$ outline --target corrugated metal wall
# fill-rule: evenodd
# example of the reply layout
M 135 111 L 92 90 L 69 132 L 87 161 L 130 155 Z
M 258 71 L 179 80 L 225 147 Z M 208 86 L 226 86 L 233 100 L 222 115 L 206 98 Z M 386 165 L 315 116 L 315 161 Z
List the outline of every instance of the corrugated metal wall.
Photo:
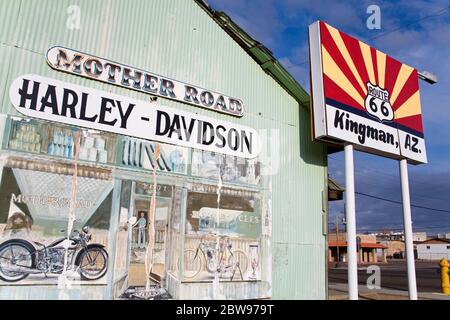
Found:
M 15 114 L 8 97 L 9 86 L 15 78 L 22 74 L 33 73 L 145 100 L 150 98 L 145 94 L 63 73 L 51 69 L 46 63 L 45 54 L 49 47 L 56 45 L 64 46 L 136 67 L 243 99 L 246 109 L 244 117 L 240 119 L 169 100 L 162 101 L 166 105 L 230 121 L 234 121 L 259 129 L 278 129 L 280 138 L 280 159 L 278 172 L 273 179 L 273 298 L 285 298 L 322 299 L 326 297 L 325 278 L 325 239 L 322 233 L 322 191 L 325 187 L 326 175 L 324 146 L 310 142 L 309 114 L 249 57 L 195 2 L 183 0 L 141 0 L 133 1 L 111 0 L 1 0 L 0 5 L 0 113 Z M 67 10 L 74 5 L 80 8 L 80 29 L 72 29 L 65 27 L 70 16 Z

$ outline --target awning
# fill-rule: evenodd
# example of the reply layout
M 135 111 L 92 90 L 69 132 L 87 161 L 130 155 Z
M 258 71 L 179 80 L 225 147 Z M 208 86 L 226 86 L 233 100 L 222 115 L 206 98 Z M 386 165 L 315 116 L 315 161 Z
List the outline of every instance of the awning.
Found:
M 345 190 L 344 188 L 340 186 L 337 182 L 332 179 L 333 178 L 328 177 L 328 200 L 331 201 L 342 200 L 343 198 L 343 193 Z
M 384 245 L 379 243 L 363 243 L 365 242 L 361 243 L 361 248 L 378 249 L 385 249 L 388 247 Z M 347 248 L 347 242 L 345 241 L 337 241 L 339 242 L 334 241 L 330 241 L 328 244 L 328 247 L 338 247 L 336 246 L 343 247 Z

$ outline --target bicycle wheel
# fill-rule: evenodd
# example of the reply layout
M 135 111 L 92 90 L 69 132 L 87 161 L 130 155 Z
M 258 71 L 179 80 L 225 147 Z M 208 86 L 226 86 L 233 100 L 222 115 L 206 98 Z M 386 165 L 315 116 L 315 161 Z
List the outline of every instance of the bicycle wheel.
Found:
M 184 251 L 184 261 L 183 259 L 184 267 L 184 277 L 188 279 L 192 279 L 196 277 L 200 272 L 202 268 L 203 264 L 203 263 L 200 250 L 197 255 L 196 257 L 196 250 L 188 249 Z M 178 267 L 180 267 L 180 264 L 178 264 Z
M 233 280 L 233 278 L 237 276 L 241 278 L 241 280 L 245 280 L 243 278 L 249 266 L 249 260 L 247 254 L 242 250 L 238 249 L 232 251 L 232 255 L 229 256 L 228 261 L 228 265 L 232 267 L 232 271 L 231 280 Z

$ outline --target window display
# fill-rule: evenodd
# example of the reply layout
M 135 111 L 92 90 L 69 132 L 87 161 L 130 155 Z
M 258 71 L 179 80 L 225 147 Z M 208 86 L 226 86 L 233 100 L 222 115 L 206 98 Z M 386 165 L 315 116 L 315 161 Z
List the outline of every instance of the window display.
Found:
M 121 154 L 119 158 L 119 165 L 123 166 L 132 167 L 138 169 L 153 170 L 152 161 L 157 143 L 129 137 L 122 137 L 120 140 L 120 150 Z M 160 147 L 160 155 L 157 161 L 158 166 L 156 170 L 180 174 L 187 174 L 188 148 L 178 146 L 159 143 Z
M 115 164 L 118 171 L 123 167 L 149 171 L 153 170 L 152 161 L 158 146 L 155 142 L 79 129 L 18 118 L 13 118 L 6 144 L 8 148 L 29 153 L 26 158 L 17 153 L 7 158 L 0 187 L 0 236 L 0 286 L 13 281 L 18 285 L 57 285 L 62 272 L 65 251 L 66 235 L 61 229 L 67 229 L 71 198 L 71 182 L 75 163 L 60 159 L 75 160 L 74 133 L 81 132 L 79 163 L 77 167 L 78 189 L 75 205 L 76 219 L 69 252 L 70 280 L 83 285 L 94 284 L 107 284 L 108 256 L 114 252 L 112 284 L 115 298 L 125 289 L 146 286 L 148 277 L 152 283 L 177 290 L 183 286 L 208 285 L 218 279 L 224 285 L 234 286 L 245 281 L 264 288 L 267 271 L 262 272 L 270 256 L 267 252 L 267 237 L 263 235 L 267 213 L 262 200 L 261 163 L 256 159 L 245 159 L 160 143 L 160 156 L 157 161 L 157 175 L 155 188 L 146 175 L 139 180 L 121 180 L 118 204 L 112 205 L 113 177 L 111 169 L 95 165 L 103 163 Z M 149 248 L 150 203 L 154 190 L 156 194 L 153 247 Z M 117 224 L 113 242 L 109 243 L 111 209 L 116 206 Z M 44 160 L 32 155 L 41 153 L 49 156 Z M 152 257 L 151 271 L 146 273 L 146 266 L 150 265 L 148 257 Z M 82 262 L 95 256 L 95 264 Z M 20 257 L 29 257 L 18 262 L 16 251 Z M 89 254 L 82 257 L 84 247 Z M 184 187 L 176 186 L 181 180 Z M 14 257 L 10 253 L 13 246 Z
M 260 178 L 260 164 L 257 159 L 248 159 L 231 156 L 208 151 L 193 149 L 192 152 L 192 175 L 195 176 L 217 180 L 220 173 L 222 181 L 232 183 L 256 185 L 259 184 Z
M 123 180 L 121 184 L 120 205 L 119 214 L 116 218 L 118 222 L 118 228 L 116 236 L 116 254 L 114 272 L 114 282 L 121 280 L 126 276 L 128 271 L 129 235 L 130 223 L 129 225 L 130 211 L 132 208 L 131 198 L 133 182 L 128 180 Z
M 150 202 L 152 193 L 152 185 L 141 182 L 134 182 L 135 188 L 132 197 L 133 201 L 132 214 L 135 219 L 134 224 L 130 226 L 131 230 L 130 260 L 129 273 L 129 281 L 130 285 L 146 285 L 146 279 L 145 264 L 148 257 L 147 253 L 149 241 L 149 236 Z M 152 254 L 152 260 L 153 264 L 150 276 L 155 281 L 159 282 L 165 276 L 166 266 L 166 254 L 168 223 L 169 215 L 171 211 L 172 197 L 172 186 L 166 185 L 156 185 L 156 192 L 155 224 L 154 244 Z
M 258 250 L 262 227 L 261 220 L 261 211 L 258 197 L 256 193 L 227 189 L 221 189 L 219 198 L 217 193 L 189 192 L 187 200 L 187 210 L 183 259 L 184 281 L 212 281 L 217 272 L 221 281 L 242 281 L 259 280 Z
M 74 281 L 102 284 L 106 284 L 106 274 L 108 270 L 108 232 L 110 219 L 113 185 L 111 180 L 77 177 L 77 200 L 75 204 L 75 221 L 69 241 L 67 237 L 68 215 L 71 205 L 71 175 L 44 172 L 23 168 L 3 167 L 0 188 L 0 224 L 2 231 L 0 235 L 0 284 L 10 283 L 30 285 L 57 284 L 59 277 L 63 272 L 66 248 L 68 248 L 68 262 L 66 266 L 69 278 Z
M 51 124 L 45 122 L 14 117 L 11 121 L 11 131 L 8 147 L 13 150 L 27 151 L 33 153 L 41 153 L 50 156 L 59 157 L 69 159 L 74 159 L 74 153 L 75 149 L 74 142 L 74 133 L 78 131 L 82 132 L 80 147 L 79 160 L 101 163 L 115 163 L 116 137 L 112 134 L 106 133 L 102 133 L 92 130 L 78 129 L 66 126 Z
M 11 133 L 11 139 L 9 145 L 11 149 L 33 152 L 39 153 L 41 149 L 42 138 L 41 137 L 39 126 L 37 123 L 30 121 L 23 122 L 21 121 L 16 123 Z

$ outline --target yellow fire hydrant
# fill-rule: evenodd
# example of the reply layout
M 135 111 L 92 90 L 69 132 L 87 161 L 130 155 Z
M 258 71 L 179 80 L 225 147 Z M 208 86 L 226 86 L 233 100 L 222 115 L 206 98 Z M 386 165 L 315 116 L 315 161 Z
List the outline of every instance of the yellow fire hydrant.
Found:
M 444 258 L 443 257 L 440 261 L 441 273 L 441 279 L 442 293 L 445 294 L 450 294 L 450 289 L 449 270 L 450 263 Z

